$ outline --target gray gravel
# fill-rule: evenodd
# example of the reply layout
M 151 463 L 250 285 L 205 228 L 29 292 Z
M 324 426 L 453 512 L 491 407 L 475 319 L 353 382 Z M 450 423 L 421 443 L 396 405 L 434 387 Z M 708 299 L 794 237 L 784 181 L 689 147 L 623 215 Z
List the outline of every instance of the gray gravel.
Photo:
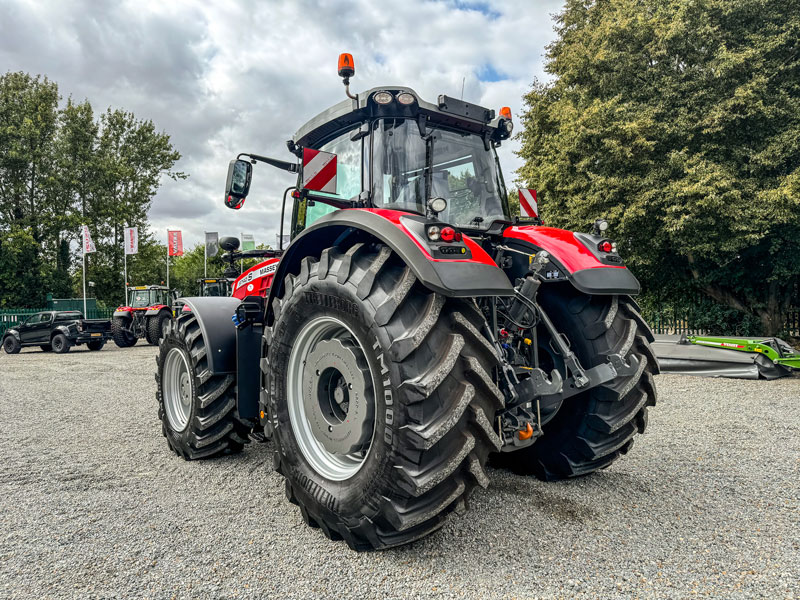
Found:
M 494 469 L 489 490 L 475 493 L 470 511 L 420 543 L 391 551 L 357 554 L 304 525 L 297 509 L 285 500 L 282 479 L 271 470 L 271 446 L 254 445 L 238 456 L 197 463 L 185 462 L 169 452 L 156 418 L 153 377 L 155 349 L 142 345 L 122 351 L 111 344 L 97 354 L 78 348 L 63 357 L 30 350 L 0 358 L 0 597 L 327 597 L 621 597 L 686 598 L 691 596 L 788 598 L 800 596 L 800 378 L 766 382 L 704 379 L 673 375 L 657 377 L 661 404 L 650 412 L 650 426 L 629 455 L 604 472 L 575 481 L 547 484 Z

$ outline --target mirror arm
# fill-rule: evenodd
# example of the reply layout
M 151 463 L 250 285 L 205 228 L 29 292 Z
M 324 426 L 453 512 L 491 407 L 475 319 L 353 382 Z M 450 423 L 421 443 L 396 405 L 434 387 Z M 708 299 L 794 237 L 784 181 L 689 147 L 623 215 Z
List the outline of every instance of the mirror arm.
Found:
M 315 202 L 319 202 L 341 209 L 359 207 L 361 203 L 357 201 L 337 199 L 332 198 L 315 194 L 303 188 L 300 192 L 300 199 L 307 199 Z
M 237 159 L 243 156 L 250 158 L 253 163 L 257 161 L 262 162 L 283 170 L 294 173 L 298 172 L 298 166 L 297 164 L 270 158 L 254 154 L 245 153 L 241 153 L 237 157 Z

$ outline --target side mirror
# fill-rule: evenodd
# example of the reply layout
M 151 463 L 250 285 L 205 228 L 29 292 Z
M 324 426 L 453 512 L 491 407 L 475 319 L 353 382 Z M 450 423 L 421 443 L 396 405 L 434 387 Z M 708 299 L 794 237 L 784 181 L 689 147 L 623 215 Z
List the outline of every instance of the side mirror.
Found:
M 228 208 L 237 209 L 242 207 L 249 191 L 252 175 L 252 164 L 246 160 L 236 159 L 230 162 L 227 176 L 225 196 L 225 204 Z

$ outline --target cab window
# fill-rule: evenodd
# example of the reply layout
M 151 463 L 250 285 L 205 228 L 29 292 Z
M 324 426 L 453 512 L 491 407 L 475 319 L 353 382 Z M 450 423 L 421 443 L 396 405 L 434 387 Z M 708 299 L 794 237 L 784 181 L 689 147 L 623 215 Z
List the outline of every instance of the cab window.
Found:
M 331 194 L 315 192 L 317 195 L 348 200 L 360 194 L 362 190 L 362 181 L 363 173 L 362 166 L 363 140 L 352 141 L 350 138 L 352 131 L 348 131 L 320 147 L 319 150 L 337 155 L 337 171 L 336 194 Z M 296 207 L 296 217 L 293 229 L 294 236 L 323 216 L 339 209 L 321 202 L 314 202 L 311 206 L 305 200 Z

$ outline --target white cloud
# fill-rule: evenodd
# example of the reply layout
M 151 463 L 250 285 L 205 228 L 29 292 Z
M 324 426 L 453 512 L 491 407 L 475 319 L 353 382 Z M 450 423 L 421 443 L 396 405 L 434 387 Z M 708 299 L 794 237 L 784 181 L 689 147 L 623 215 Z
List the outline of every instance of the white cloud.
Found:
M 431 102 L 441 93 L 459 96 L 464 81 L 464 98 L 496 109 L 506 104 L 518 116 L 522 97 L 535 77 L 542 78 L 545 47 L 554 37 L 551 15 L 561 9 L 561 0 L 535 2 L 516 0 L 494 3 L 416 0 L 397 2 L 325 2 L 297 1 L 245 2 L 131 1 L 121 4 L 92 2 L 31 2 L 0 0 L 0 64 L 5 69 L 44 74 L 59 83 L 62 95 L 89 99 L 98 113 L 109 106 L 123 108 L 155 122 L 157 128 L 168 132 L 183 157 L 176 168 L 191 175 L 187 181 L 165 180 L 153 203 L 150 215 L 157 238 L 166 241 L 166 228 L 182 229 L 187 247 L 200 242 L 203 230 L 216 230 L 225 235 L 253 232 L 259 242 L 274 243 L 279 224 L 281 192 L 294 181 L 292 175 L 264 166 L 257 167 L 251 194 L 244 209 L 232 212 L 221 204 L 228 161 L 243 150 L 289 160 L 284 142 L 308 119 L 344 98 L 343 86 L 336 74 L 336 58 L 342 50 L 354 54 L 357 71 L 352 87 L 356 91 L 385 84 L 407 84 Z M 510 141 L 500 151 L 507 182 L 512 182 L 520 161 L 512 152 L 518 144 Z

